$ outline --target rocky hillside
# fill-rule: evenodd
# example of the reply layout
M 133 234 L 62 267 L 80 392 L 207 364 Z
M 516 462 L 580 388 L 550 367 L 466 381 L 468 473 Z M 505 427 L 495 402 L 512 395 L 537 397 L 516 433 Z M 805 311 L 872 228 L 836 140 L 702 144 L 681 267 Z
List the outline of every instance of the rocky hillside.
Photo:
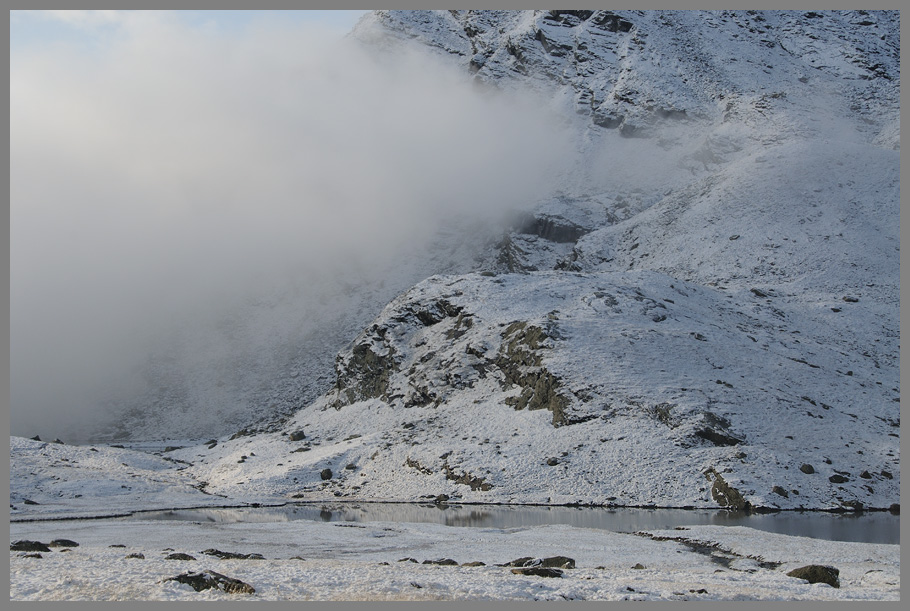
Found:
M 899 16 L 894 12 L 377 11 L 360 22 L 353 36 L 392 59 L 404 49 L 434 52 L 484 87 L 541 96 L 577 142 L 577 161 L 563 179 L 479 250 L 471 273 L 430 277 L 392 301 L 336 360 L 332 389 L 294 416 L 281 432 L 244 436 L 181 452 L 194 474 L 220 495 L 253 494 L 288 499 L 343 497 L 377 500 L 458 499 L 465 501 L 833 509 L 884 508 L 899 501 Z

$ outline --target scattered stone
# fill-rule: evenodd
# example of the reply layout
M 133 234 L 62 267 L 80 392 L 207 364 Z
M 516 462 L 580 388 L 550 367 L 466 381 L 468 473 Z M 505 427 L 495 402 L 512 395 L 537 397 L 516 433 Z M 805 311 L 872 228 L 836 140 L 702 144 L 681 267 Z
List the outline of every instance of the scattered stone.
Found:
M 802 464 L 799 469 L 804 473 L 807 474 L 814 474 L 815 472 L 814 468 L 812 465 L 808 464 Z
M 306 437 L 302 429 L 287 434 L 290 441 L 297 441 L 305 439 Z
M 834 474 L 836 475 L 833 475 L 828 478 L 831 483 L 844 483 L 849 481 L 849 479 L 839 474 Z
M 34 437 L 30 438 L 32 440 L 41 442 L 40 436 L 36 435 Z
M 554 457 L 549 457 L 545 463 L 549 466 L 555 466 L 559 464 L 558 458 Z
M 563 571 L 556 568 L 534 567 L 523 567 L 521 568 L 514 568 L 510 571 L 514 574 L 538 576 L 552 578 L 563 577 Z
M 212 548 L 200 552 L 204 554 L 217 557 L 221 559 L 264 559 L 263 555 L 256 553 L 244 554 L 229 552 L 225 552 Z
M 882 469 L 881 473 L 882 477 L 886 478 L 887 479 L 893 479 L 893 474 L 888 471 Z
M 541 559 L 539 565 L 540 566 L 548 568 L 552 568 L 575 569 L 575 560 L 565 556 L 555 556 Z
M 751 291 L 754 294 L 758 297 L 766 297 L 770 296 L 766 292 L 756 288 L 752 288 Z
M 26 540 L 20 540 L 10 544 L 10 551 L 41 552 L 51 552 L 52 550 L 45 544 L 38 541 Z
M 844 296 L 842 301 L 853 303 L 855 303 L 859 301 L 859 299 L 853 296 Z
M 63 441 L 58 438 L 55 438 L 52 443 L 63 445 L 64 443 Z
M 497 566 L 526 568 L 533 567 L 552 568 L 571 569 L 575 569 L 575 560 L 565 556 L 556 556 L 545 558 L 522 557 L 504 564 L 497 565 Z
M 76 542 L 71 540 L 65 539 L 56 539 L 47 544 L 51 547 L 66 547 L 68 548 L 73 547 L 77 547 L 80 545 Z
M 900 505 L 899 503 L 895 503 L 889 506 L 889 512 L 894 515 L 899 515 L 900 513 Z
M 689 592 L 692 593 L 703 594 L 707 594 L 708 592 L 706 589 L 702 588 L 700 589 L 690 589 Z
M 166 453 L 174 451 L 181 449 L 180 447 L 176 446 L 166 446 L 162 452 Z
M 479 561 L 474 561 L 470 562 L 464 563 L 460 566 L 465 567 L 470 567 L 485 566 L 487 565 L 483 562 Z
M 251 586 L 241 581 L 210 570 L 194 573 L 186 573 L 170 578 L 163 581 L 175 581 L 190 585 L 197 592 L 209 589 L 220 589 L 228 593 L 236 593 L 251 594 L 255 593 L 255 589 Z
M 292 559 L 303 561 L 305 561 L 306 560 L 298 555 L 291 558 Z
M 423 587 L 419 584 L 415 582 L 410 582 L 410 585 L 415 588 L 420 589 Z
M 108 546 L 110 547 L 108 548 L 125 548 L 126 546 L 127 545 L 119 544 L 113 544 Z
M 442 558 L 435 560 L 424 560 L 422 564 L 427 564 L 449 566 L 456 566 L 459 564 L 455 560 L 446 558 Z
M 775 486 L 772 488 L 772 492 L 781 496 L 785 498 L 789 498 L 789 494 L 786 489 L 785 489 L 780 486 Z
M 197 559 L 190 555 L 183 553 L 172 553 L 165 557 L 165 559 L 170 560 L 193 561 Z
M 632 568 L 632 569 L 641 570 L 646 568 L 645 566 L 640 563 L 636 563 Z
M 39 503 L 31 500 L 29 499 L 24 499 L 23 502 L 24 504 L 29 505 L 39 505 Z
M 839 570 L 831 566 L 823 565 L 809 565 L 789 571 L 787 575 L 793 577 L 807 580 L 810 584 L 817 583 L 825 583 L 835 588 L 839 588 Z
M 451 498 L 447 495 L 445 494 L 441 494 L 437 496 L 436 496 L 434 500 L 435 504 L 445 504 Z
M 321 479 L 325 481 L 326 480 L 330 480 L 333 475 L 332 470 L 328 468 L 321 470 L 320 475 Z
M 404 557 L 406 558 L 399 559 L 398 562 L 407 562 L 418 563 L 418 562 L 415 558 L 409 557 Z
M 132 559 L 145 559 L 145 558 L 144 554 L 136 552 L 137 553 L 131 553 L 125 556 L 125 558 Z
M 865 470 L 858 476 L 864 479 L 871 479 L 872 477 L 868 470 Z

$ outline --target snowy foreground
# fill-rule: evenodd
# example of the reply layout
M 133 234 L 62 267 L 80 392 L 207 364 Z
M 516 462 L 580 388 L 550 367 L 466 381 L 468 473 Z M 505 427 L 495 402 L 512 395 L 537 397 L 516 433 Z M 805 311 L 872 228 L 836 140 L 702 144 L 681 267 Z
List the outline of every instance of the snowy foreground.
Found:
M 52 546 L 48 552 L 10 551 L 10 600 L 190 600 L 205 599 L 320 600 L 582 600 L 660 599 L 779 600 L 898 600 L 900 596 L 900 546 L 894 545 L 828 541 L 768 533 L 745 527 L 695 526 L 630 534 L 559 525 L 506 528 L 480 528 L 396 522 L 321 522 L 304 520 L 263 523 L 230 523 L 117 519 L 112 516 L 150 509 L 237 506 L 279 501 L 239 492 L 230 498 L 205 492 L 186 462 L 151 452 L 125 448 L 74 446 L 10 437 L 10 543 L 27 540 L 48 544 L 63 538 L 79 546 Z M 575 568 L 563 570 L 559 578 L 514 574 L 511 567 L 494 566 L 525 557 L 546 558 L 563 555 L 575 560 Z M 213 589 L 198 591 L 168 578 L 210 570 L 244 582 L 256 591 L 250 595 Z M 789 577 L 789 570 L 811 564 L 833 565 L 839 570 L 840 589 Z M 259 554 L 263 559 L 221 559 L 201 552 L 213 549 L 236 554 Z M 453 559 L 459 566 L 423 564 L 426 560 Z M 195 560 L 169 560 L 171 553 L 187 554 Z M 73 519 L 107 515 L 109 519 Z M 461 566 L 479 561 L 484 566 Z
M 561 526 L 498 529 L 384 522 L 359 524 L 340 522 L 229 523 L 84 520 L 72 521 L 13 523 L 10 528 L 11 541 L 68 539 L 80 545 L 71 549 L 56 547 L 37 558 L 10 551 L 10 600 L 451 600 L 456 599 L 525 600 L 900 600 L 899 546 L 826 541 L 773 534 L 742 527 L 703 526 L 647 533 L 656 537 L 671 537 L 717 547 L 697 553 L 692 546 L 676 540 L 657 541 L 647 536 Z M 188 585 L 166 580 L 184 573 L 211 570 L 251 585 L 255 594 L 230 594 L 214 588 L 197 592 Z M 577 568 L 564 570 L 559 578 L 512 574 L 512 568 L 496 566 L 523 557 L 550 557 L 560 555 L 574 558 Z M 833 564 L 840 570 L 840 589 L 786 576 L 787 571 L 810 563 Z M 265 559 L 221 559 L 200 552 L 211 549 L 242 554 L 261 554 Z M 483 566 L 432 565 L 422 561 L 449 558 L 459 563 L 484 562 Z M 196 560 L 167 560 L 171 553 L 186 553 Z
M 900 596 L 900 546 L 830 541 L 768 533 L 744 527 L 695 526 L 628 534 L 559 525 L 512 528 L 479 528 L 395 522 L 321 522 L 304 520 L 261 523 L 235 523 L 71 518 L 122 514 L 143 509 L 252 504 L 254 497 L 224 498 L 198 490 L 186 464 L 151 453 L 127 449 L 50 444 L 11 437 L 11 543 L 27 539 L 48 544 L 63 538 L 79 546 L 54 546 L 43 552 L 10 550 L 10 600 L 201 600 L 220 599 L 297 600 L 619 600 L 623 599 L 898 600 Z M 561 578 L 514 574 L 511 567 L 494 566 L 525 557 L 546 558 L 563 555 L 575 560 L 575 569 L 563 568 Z M 208 569 L 250 585 L 255 593 L 227 593 L 218 589 L 199 590 L 167 579 Z M 810 564 L 834 565 L 840 572 L 840 589 L 791 577 L 786 572 Z M 235 554 L 262 555 L 261 559 L 223 559 L 201 552 L 214 549 Z M 423 564 L 427 560 L 453 559 L 458 565 Z M 188 554 L 195 560 L 166 559 L 172 553 Z

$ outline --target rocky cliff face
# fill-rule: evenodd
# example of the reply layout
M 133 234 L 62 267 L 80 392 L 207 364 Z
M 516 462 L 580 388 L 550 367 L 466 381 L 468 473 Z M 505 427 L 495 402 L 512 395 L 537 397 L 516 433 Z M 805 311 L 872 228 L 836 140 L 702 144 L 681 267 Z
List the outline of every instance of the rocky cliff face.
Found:
M 244 489 L 277 492 L 292 498 L 346 497 L 409 500 L 444 496 L 470 501 L 680 506 L 855 509 L 899 502 L 899 16 L 895 12 L 377 11 L 358 24 L 353 36 L 392 57 L 403 48 L 434 52 L 486 87 L 540 96 L 577 142 L 577 163 L 554 188 L 479 249 L 472 273 L 431 277 L 398 297 L 336 358 L 334 386 L 326 395 L 298 412 L 285 432 L 306 431 L 305 447 L 276 434 L 258 437 L 256 453 L 283 457 L 280 472 L 244 481 Z M 208 481 L 228 494 L 234 484 L 209 475 Z M 328 467 L 335 475 L 325 482 L 317 475 Z

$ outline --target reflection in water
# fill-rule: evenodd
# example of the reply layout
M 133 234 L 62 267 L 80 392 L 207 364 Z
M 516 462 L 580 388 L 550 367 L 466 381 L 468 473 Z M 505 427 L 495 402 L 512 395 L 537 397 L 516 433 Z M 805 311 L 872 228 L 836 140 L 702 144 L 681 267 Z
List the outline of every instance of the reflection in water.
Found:
M 352 504 L 337 503 L 320 505 L 291 505 L 276 507 L 176 510 L 137 513 L 127 519 L 158 520 L 176 520 L 223 523 L 238 522 L 281 522 L 295 520 L 313 520 L 327 522 L 405 522 L 434 523 L 450 526 L 494 528 L 499 529 L 558 524 L 620 532 L 629 532 L 697 525 L 744 526 L 771 532 L 831 540 L 899 544 L 899 517 L 886 512 L 846 513 L 838 514 L 818 512 L 781 512 L 769 514 L 755 514 L 718 510 L 695 510 L 502 506 L 421 505 L 398 503 Z

